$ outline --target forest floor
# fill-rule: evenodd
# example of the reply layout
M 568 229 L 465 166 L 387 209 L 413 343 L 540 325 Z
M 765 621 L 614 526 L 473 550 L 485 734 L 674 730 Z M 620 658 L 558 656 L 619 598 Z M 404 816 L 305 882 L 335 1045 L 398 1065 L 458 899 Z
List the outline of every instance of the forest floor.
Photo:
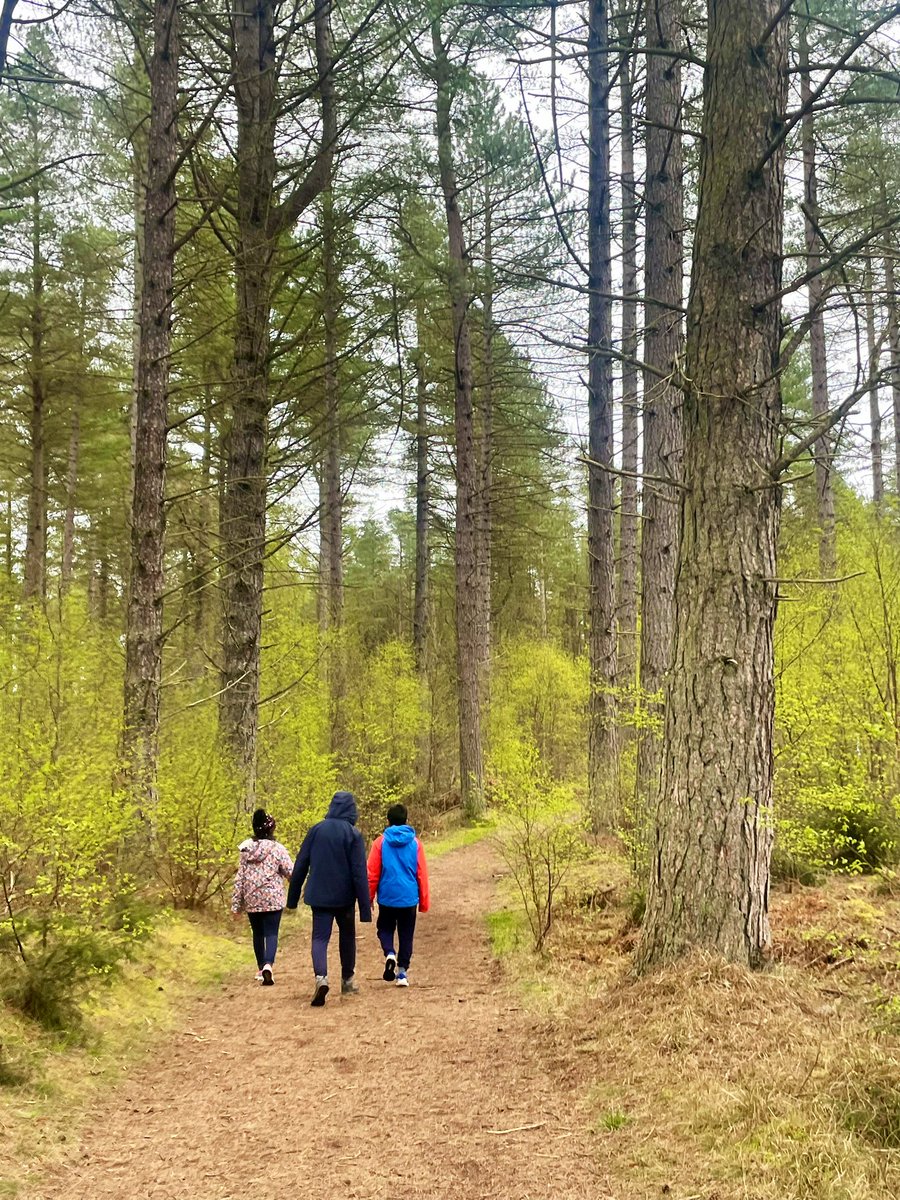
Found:
M 779 888 L 772 900 L 777 959 L 770 971 L 753 974 L 702 957 L 639 981 L 629 971 L 634 937 L 627 869 L 613 846 L 572 876 L 562 899 L 548 955 L 538 960 L 529 950 L 520 906 L 489 842 L 460 847 L 432 864 L 434 911 L 421 919 L 409 991 L 384 983 L 373 926 L 360 926 L 359 997 L 329 996 L 325 1009 L 311 1009 L 306 925 L 295 924 L 283 949 L 275 989 L 257 988 L 250 966 L 191 1003 L 170 1035 L 158 1038 L 120 1084 L 104 1092 L 78 1138 L 34 1154 L 20 1200 L 236 1200 L 249 1190 L 363 1200 L 399 1195 L 417 1200 L 850 1200 L 894 1200 L 900 1193 L 900 1000 L 894 994 L 900 966 L 900 899 L 886 880 L 833 878 L 818 888 Z
M 495 903 L 497 861 L 485 842 L 454 851 L 432 864 L 433 912 L 421 918 L 408 991 L 381 981 L 382 960 L 372 926 L 359 926 L 359 996 L 342 998 L 333 988 L 324 1009 L 310 1008 L 311 978 L 305 937 L 293 937 L 280 958 L 274 989 L 255 985 L 248 951 L 248 969 L 196 1003 L 178 1032 L 151 1052 L 94 1112 L 79 1145 L 27 1184 L 27 1200 L 163 1200 L 235 1200 L 251 1190 L 273 1196 L 305 1193 L 359 1200 L 398 1195 L 414 1200 L 465 1200 L 605 1197 L 611 1195 L 587 1128 L 585 1098 L 547 1067 L 539 1024 L 506 989 L 487 942 L 484 915 Z M 340 980 L 334 943 L 330 963 L 332 980 Z

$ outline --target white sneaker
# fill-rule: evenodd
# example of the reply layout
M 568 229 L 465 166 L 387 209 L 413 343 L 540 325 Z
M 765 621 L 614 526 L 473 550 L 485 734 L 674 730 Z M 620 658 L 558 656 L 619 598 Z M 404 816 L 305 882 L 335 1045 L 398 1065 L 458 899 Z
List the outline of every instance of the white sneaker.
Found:
M 399 969 L 397 975 L 396 982 L 396 986 L 401 987 L 409 987 L 409 983 L 405 969 Z
M 270 986 L 274 985 L 273 971 L 271 965 L 267 964 L 263 966 L 261 973 L 261 978 L 262 986 Z
M 395 980 L 397 962 L 396 955 L 392 952 L 386 955 L 383 973 L 383 979 L 388 982 Z
M 324 1006 L 326 997 L 329 991 L 329 986 L 327 977 L 323 976 L 316 976 L 314 994 L 311 1002 L 311 1006 L 318 1007 Z

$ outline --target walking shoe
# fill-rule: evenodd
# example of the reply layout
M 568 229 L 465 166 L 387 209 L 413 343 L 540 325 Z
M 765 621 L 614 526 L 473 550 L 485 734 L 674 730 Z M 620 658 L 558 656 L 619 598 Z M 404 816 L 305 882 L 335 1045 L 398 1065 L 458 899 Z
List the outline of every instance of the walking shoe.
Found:
M 329 991 L 329 986 L 327 977 L 323 976 L 316 976 L 316 982 L 314 994 L 311 1001 L 311 1006 L 318 1007 L 324 1006 L 326 997 Z
M 270 986 L 274 985 L 273 971 L 271 965 L 267 964 L 262 969 L 261 974 L 262 986 Z
M 262 983 L 263 977 L 263 972 L 259 968 L 255 976 L 255 981 L 258 983 Z
M 355 995 L 359 993 L 359 987 L 355 980 L 355 976 L 350 977 L 342 980 L 341 987 L 341 995 Z
M 383 974 L 383 980 L 390 982 L 394 980 L 396 975 L 396 955 L 392 952 L 386 956 Z
M 408 987 L 409 983 L 405 969 L 399 969 L 397 973 L 396 986 L 401 987 Z

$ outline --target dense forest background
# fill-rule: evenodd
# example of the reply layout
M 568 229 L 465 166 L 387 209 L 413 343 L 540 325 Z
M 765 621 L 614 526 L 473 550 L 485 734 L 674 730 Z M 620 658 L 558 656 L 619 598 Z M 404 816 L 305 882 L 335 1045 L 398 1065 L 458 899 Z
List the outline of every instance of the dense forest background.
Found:
M 11 998 L 38 1011 L 51 979 L 63 989 L 116 959 L 162 904 L 192 909 L 220 903 L 253 804 L 276 814 L 281 839 L 293 846 L 337 786 L 356 792 L 368 835 L 389 803 L 404 801 L 425 833 L 449 814 L 539 811 L 624 839 L 640 888 L 648 876 L 660 774 L 683 494 L 694 486 L 684 354 L 685 312 L 709 140 L 708 16 L 693 0 L 578 4 L 258 4 L 230 12 L 181 0 L 48 6 L 4 1 L 0 66 L 0 955 Z M 786 106 L 758 172 L 782 155 L 783 279 L 767 302 L 777 325 L 778 569 L 771 574 L 775 676 L 773 873 L 802 880 L 823 871 L 890 870 L 900 855 L 900 296 L 895 279 L 900 217 L 898 6 L 804 0 L 749 6 L 755 47 L 782 40 Z M 745 642 L 718 655 L 726 672 L 758 636 L 748 622 Z M 724 421 L 706 432 L 755 454 Z M 723 508 L 722 538 L 744 536 Z

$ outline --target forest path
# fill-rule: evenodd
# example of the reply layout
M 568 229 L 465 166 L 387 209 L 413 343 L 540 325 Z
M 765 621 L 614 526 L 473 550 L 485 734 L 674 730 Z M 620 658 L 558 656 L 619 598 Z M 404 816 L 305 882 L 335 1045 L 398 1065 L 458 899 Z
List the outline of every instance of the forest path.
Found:
M 323 1010 L 309 1007 L 312 980 L 305 927 L 282 951 L 274 989 L 254 984 L 248 936 L 248 971 L 215 994 L 199 1000 L 181 1028 L 132 1071 L 95 1113 L 74 1156 L 28 1189 L 29 1200 L 241 1200 L 250 1192 L 270 1197 L 312 1195 L 325 1200 L 367 1200 L 395 1196 L 418 1200 L 602 1200 L 611 1196 L 580 1120 L 582 1098 L 548 1068 L 539 1023 L 521 1011 L 502 983 L 489 951 L 483 917 L 494 905 L 497 863 L 489 845 L 481 843 L 439 857 L 431 867 L 433 910 L 420 919 L 408 991 L 381 981 L 382 960 L 372 925 L 358 926 L 360 995 L 342 999 L 333 989 Z M 329 962 L 332 980 L 339 977 L 335 930 Z

